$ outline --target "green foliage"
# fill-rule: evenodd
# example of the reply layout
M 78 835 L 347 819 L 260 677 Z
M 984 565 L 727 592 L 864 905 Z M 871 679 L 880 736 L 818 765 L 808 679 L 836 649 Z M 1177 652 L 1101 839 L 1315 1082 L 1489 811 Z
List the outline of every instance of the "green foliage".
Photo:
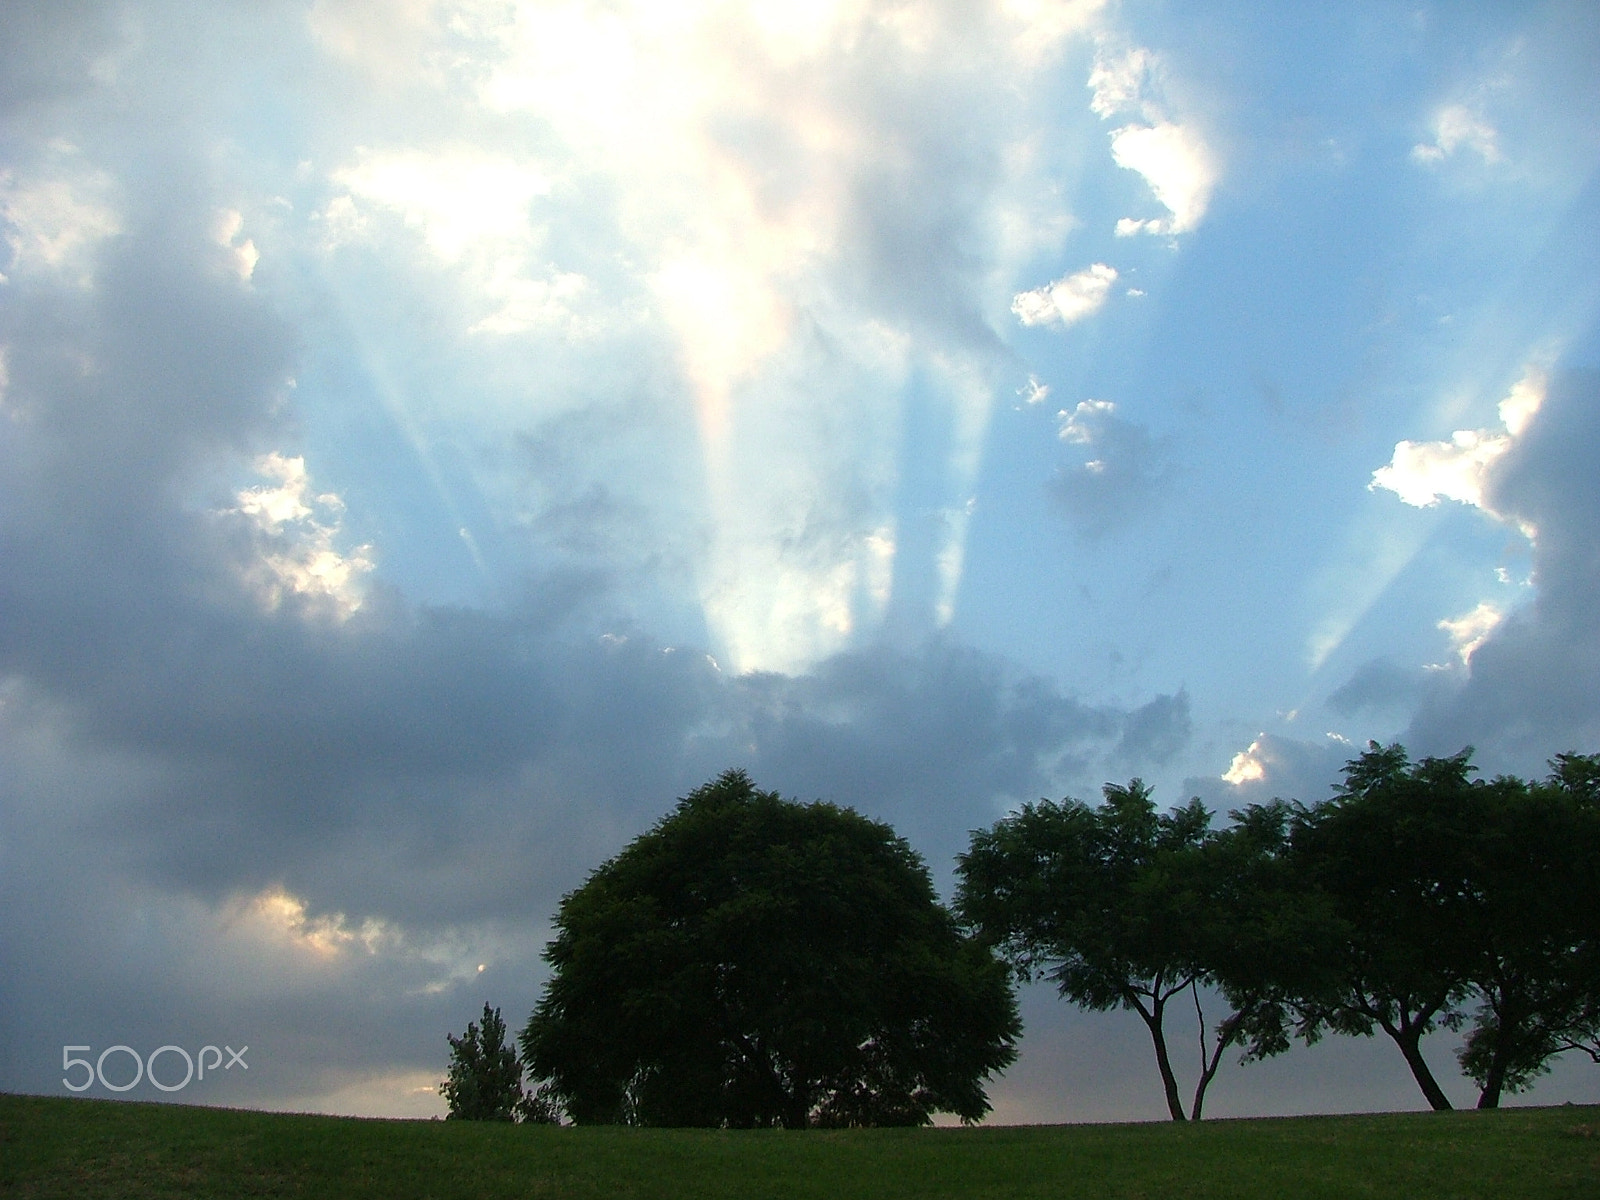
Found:
M 1470 747 L 1453 756 L 1411 762 L 1402 747 L 1372 745 L 1346 767 L 1345 782 L 1331 801 L 1297 815 L 1292 860 L 1308 891 L 1330 905 L 1340 930 L 1326 976 L 1297 990 L 1302 1033 L 1312 1039 L 1322 1027 L 1346 1034 L 1369 1034 L 1380 1028 L 1396 1042 L 1432 1107 L 1450 1107 L 1421 1052 L 1419 1039 L 1436 1027 L 1457 1028 L 1473 1020 L 1459 1059 L 1464 1071 L 1480 1085 L 1480 1107 L 1496 1106 L 1503 1092 L 1525 1089 L 1555 1054 L 1581 1043 L 1600 983 L 1600 885 L 1600 758 L 1564 754 L 1553 763 L 1550 779 L 1535 785 L 1510 777 L 1475 781 Z
M 546 1116 L 540 1107 L 524 1095 L 522 1084 L 523 1069 L 514 1049 L 505 1044 L 506 1026 L 498 1011 L 485 1003 L 481 1025 L 469 1023 L 464 1037 L 447 1036 L 451 1049 L 450 1073 L 438 1088 L 449 1104 L 448 1119 L 509 1122 L 527 1117 L 538 1120 Z
M 1202 985 L 1221 992 L 1230 1005 L 1207 1049 L 1201 1012 L 1202 1068 L 1189 1115 L 1197 1117 L 1224 1050 L 1238 1045 L 1245 1061 L 1283 1052 L 1295 1034 L 1309 1042 L 1327 1032 L 1367 1036 L 1381 1030 L 1393 1039 L 1433 1108 L 1450 1106 L 1420 1047 L 1428 1032 L 1469 1026 L 1459 1063 L 1480 1088 L 1480 1108 L 1531 1085 L 1554 1055 L 1576 1049 L 1600 1062 L 1600 756 L 1560 755 L 1543 782 L 1475 779 L 1470 751 L 1412 762 L 1402 746 L 1372 744 L 1349 764 L 1333 798 L 1310 808 L 1279 800 L 1233 812 L 1230 826 L 1216 831 L 1198 801 L 1159 816 L 1143 784 L 1107 785 L 1098 810 L 1073 800 L 1030 805 L 974 836 L 959 864 L 958 910 L 1025 977 L 1048 977 L 1066 999 L 1086 1008 L 1136 1010 L 1149 1029 L 1173 1119 L 1183 1116 L 1162 1025 L 1167 1005 L 1188 988 L 1199 1010 Z
M 1426 1098 L 1435 1110 L 1451 1107 L 1421 1053 L 1420 1039 L 1437 1027 L 1457 1028 L 1464 1017 L 1458 1005 L 1469 995 L 1474 942 L 1468 924 L 1468 852 L 1476 809 L 1469 750 L 1448 759 L 1428 758 L 1413 765 L 1400 745 L 1381 748 L 1375 743 L 1347 765 L 1344 782 L 1330 801 L 1299 813 L 1292 836 L 1292 860 L 1307 889 L 1327 899 L 1340 926 L 1328 972 L 1315 991 L 1299 996 L 1302 1034 L 1312 1041 L 1323 1027 L 1346 1035 L 1370 1035 L 1379 1027 L 1396 1042 Z
M 1459 1056 L 1463 1071 L 1481 1087 L 1479 1106 L 1494 1107 L 1503 1092 L 1521 1092 L 1548 1069 L 1549 1058 L 1570 1048 L 1588 1051 L 1596 1030 L 1595 1013 L 1600 1007 L 1600 756 L 1561 755 L 1552 764 L 1551 776 L 1539 784 L 1501 777 L 1482 791 L 1472 858 L 1472 921 L 1479 952 L 1470 976 L 1481 1003 Z
M 937 1110 L 976 1120 L 989 1109 L 982 1080 L 1012 1062 L 1020 1026 L 1005 969 L 984 946 L 964 937 L 937 901 L 923 861 L 886 826 L 827 803 L 799 804 L 756 789 L 744 772 L 730 771 L 697 790 L 562 901 L 546 956 L 554 972 L 521 1037 L 525 1060 L 550 1097 L 576 1122 L 677 1126 L 921 1125 Z
M 1263 940 L 1275 937 L 1285 887 L 1271 878 L 1272 858 L 1282 843 L 1286 817 L 1281 806 L 1246 813 L 1236 829 L 1220 835 L 1210 830 L 1210 815 L 1197 799 L 1167 814 L 1157 814 L 1146 785 L 1136 778 L 1125 787 L 1107 783 L 1099 809 L 1075 800 L 1030 804 L 988 829 L 974 832 L 968 852 L 958 859 L 957 911 L 1003 954 L 1022 978 L 1040 976 L 1053 981 L 1064 998 L 1092 1010 L 1121 1007 L 1137 1012 L 1149 1030 L 1170 1114 L 1180 1122 L 1185 1116 L 1165 1037 L 1165 1008 L 1187 989 L 1199 1008 L 1201 984 L 1220 986 L 1237 1006 L 1219 1025 L 1214 1046 L 1206 1047 L 1202 1016 L 1202 1070 L 1189 1115 L 1200 1117 L 1204 1095 L 1226 1048 L 1246 1039 L 1257 1057 L 1286 1047 L 1270 990 L 1253 976 Z

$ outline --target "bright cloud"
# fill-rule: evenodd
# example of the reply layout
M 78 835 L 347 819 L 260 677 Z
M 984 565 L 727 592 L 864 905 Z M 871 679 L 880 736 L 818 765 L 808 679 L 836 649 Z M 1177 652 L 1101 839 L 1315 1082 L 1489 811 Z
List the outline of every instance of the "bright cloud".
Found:
M 901 391 L 911 377 L 928 382 L 952 429 L 936 510 L 943 536 L 928 552 L 938 594 L 926 603 L 936 622 L 947 618 L 962 570 L 966 516 L 997 387 L 977 281 L 1002 278 L 1072 227 L 1018 86 L 1097 20 L 1098 1 L 1022 0 L 983 10 L 845 1 L 800 7 L 769 3 L 463 3 L 407 7 L 392 29 L 375 29 L 356 5 L 323 0 L 312 19 L 324 47 L 384 80 L 421 60 L 440 91 L 462 98 L 474 119 L 527 134 L 521 154 L 482 144 L 374 144 L 334 171 L 320 217 L 329 242 L 390 249 L 403 229 L 461 277 L 469 332 L 511 339 L 554 329 L 597 339 L 596 356 L 660 362 L 681 372 L 699 439 L 704 531 L 691 532 L 697 596 L 721 657 L 735 669 L 794 669 L 838 649 L 883 612 L 879 547 L 902 550 L 894 529 Z M 1054 321 L 1072 323 L 1102 304 L 1115 271 L 1101 264 L 1040 291 Z M 951 165 L 927 129 L 972 121 L 974 147 L 985 147 L 976 191 L 951 192 Z M 603 323 L 628 326 L 628 336 L 606 344 Z M 462 38 L 482 53 L 453 67 Z
M 1527 427 L 1543 401 L 1546 385 L 1545 373 L 1539 367 L 1530 365 L 1497 408 L 1503 429 L 1456 430 L 1449 441 L 1421 442 L 1403 441 L 1397 444 L 1390 463 L 1374 472 L 1369 488 L 1393 491 L 1404 503 L 1417 507 L 1430 507 L 1447 498 L 1492 512 L 1485 500 L 1484 490 L 1489 473 Z
M 1457 430 L 1449 442 L 1421 442 L 1403 441 L 1397 444 L 1390 464 L 1374 472 L 1371 487 L 1393 491 L 1404 503 L 1417 507 L 1431 507 L 1443 499 L 1454 500 L 1480 508 L 1484 507 L 1483 487 L 1490 468 L 1510 447 L 1512 440 L 1508 434 L 1479 430 Z
M 362 578 L 374 568 L 370 546 L 361 546 L 344 554 L 334 547 L 344 506 L 338 494 L 313 494 L 303 457 L 286 457 L 275 452 L 256 460 L 256 471 L 275 484 L 245 489 L 237 493 L 237 506 L 225 512 L 244 518 L 259 538 L 259 553 L 245 573 L 267 606 L 275 609 L 291 594 L 330 603 L 338 617 L 347 617 L 360 608 L 364 600 Z
M 1158 201 L 1169 211 L 1169 217 L 1138 220 L 1131 218 L 1118 219 L 1116 234 L 1124 237 L 1140 232 L 1165 235 L 1181 234 L 1196 228 L 1205 212 L 1218 176 L 1213 156 L 1196 131 L 1189 126 L 1165 122 L 1152 126 L 1129 125 L 1116 130 L 1112 136 L 1112 154 L 1118 166 L 1135 171 L 1144 177 Z
M 1096 263 L 1087 268 L 1034 290 L 1017 294 L 1012 301 L 1012 311 L 1024 325 L 1034 326 L 1052 323 L 1069 326 L 1098 311 L 1105 303 L 1111 287 L 1119 275 L 1115 269 L 1103 263 Z
M 1167 209 L 1167 217 L 1145 218 L 1124 217 L 1117 221 L 1115 231 L 1119 238 L 1138 234 L 1175 235 L 1193 230 L 1203 218 L 1219 176 L 1215 156 L 1194 125 L 1173 120 L 1158 97 L 1162 61 L 1147 48 L 1140 47 L 1114 52 L 1102 46 L 1087 82 L 1092 92 L 1091 109 L 1104 120 L 1135 113 L 1140 120 L 1117 127 L 1111 134 L 1112 156 L 1118 166 L 1142 175 L 1157 201 Z
M 1070 414 L 1065 409 L 1058 413 L 1060 439 L 1070 443 L 1089 445 L 1096 440 L 1106 420 L 1115 413 L 1116 405 L 1109 401 L 1090 399 L 1079 403 Z
M 1109 118 L 1125 112 L 1146 110 L 1144 93 L 1147 79 L 1156 61 L 1148 48 L 1136 47 L 1117 54 L 1102 46 L 1097 55 L 1087 84 L 1092 90 L 1091 109 L 1102 118 Z
M 108 198 L 113 186 L 107 174 L 79 167 L 71 172 L 50 173 L 38 178 L 21 178 L 9 171 L 0 171 L 0 228 L 12 254 L 11 272 L 15 275 L 38 271 L 49 271 L 82 287 L 91 282 L 88 252 L 99 242 L 121 230 L 121 220 Z M 65 166 L 78 166 L 74 155 Z
M 1441 108 L 1432 122 L 1433 141 L 1415 145 L 1411 152 L 1412 160 L 1430 165 L 1439 162 L 1463 149 L 1478 154 L 1487 164 L 1500 161 L 1497 130 L 1478 113 L 1460 103 Z
M 1504 613 L 1488 603 L 1480 603 L 1472 611 L 1453 619 L 1444 619 L 1438 622 L 1437 627 L 1449 635 L 1454 649 L 1463 667 L 1470 665 L 1472 656 L 1484 643 L 1504 618 Z
M 239 239 L 243 229 L 244 221 L 243 215 L 235 209 L 228 209 L 217 212 L 212 232 L 214 242 L 226 252 L 226 260 L 233 273 L 243 282 L 248 283 L 259 260 L 259 253 L 252 238 Z
M 363 154 L 356 165 L 336 170 L 331 178 L 353 198 L 397 212 L 407 225 L 420 231 L 430 249 L 441 259 L 454 263 L 472 248 L 483 243 L 529 243 L 538 236 L 527 211 L 531 202 L 549 191 L 549 181 L 538 168 L 471 148 L 459 148 L 437 153 L 409 150 Z
M 1262 738 L 1252 741 L 1250 746 L 1234 755 L 1227 770 L 1222 774 L 1222 778 L 1227 782 L 1236 786 L 1265 779 L 1267 769 L 1266 750 Z
M 305 902 L 280 886 L 275 886 L 235 903 L 225 917 L 225 925 L 230 928 L 249 932 L 262 939 L 286 945 L 320 960 L 330 960 L 357 949 L 368 954 L 374 953 L 395 938 L 384 922 L 370 918 L 353 926 L 342 912 L 313 917 L 308 912 Z

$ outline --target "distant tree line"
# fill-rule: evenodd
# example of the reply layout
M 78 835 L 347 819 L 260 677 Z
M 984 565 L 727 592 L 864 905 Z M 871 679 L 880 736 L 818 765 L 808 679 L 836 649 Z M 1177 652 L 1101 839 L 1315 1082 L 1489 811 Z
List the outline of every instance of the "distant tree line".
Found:
M 1065 999 L 1090 1010 L 1132 1009 L 1147 1027 L 1171 1118 L 1200 1119 L 1207 1090 L 1230 1050 L 1247 1063 L 1331 1033 L 1390 1036 L 1433 1108 L 1451 1107 L 1420 1050 L 1433 1029 L 1467 1030 L 1458 1058 L 1485 1108 L 1532 1084 L 1556 1055 L 1574 1049 L 1600 1062 L 1600 756 L 1558 755 L 1545 780 L 1475 779 L 1470 752 L 1412 762 L 1402 747 L 1372 744 L 1348 765 L 1331 799 L 1310 806 L 1277 799 L 1236 811 L 1221 829 L 1199 800 L 1159 814 L 1144 783 L 1107 784 L 1098 808 L 1070 799 L 1028 805 L 974 835 L 958 863 L 954 914 L 938 903 L 923 860 L 887 826 L 833 805 L 789 802 L 731 770 L 694 792 L 562 901 L 546 956 L 553 973 L 514 1050 L 496 1008 L 451 1042 L 451 1074 L 441 1086 L 453 1118 L 737 1127 L 924 1124 L 939 1110 L 977 1121 L 989 1108 L 983 1082 L 1013 1062 L 1021 1029 L 1009 977 L 1049 979 Z M 1186 1108 L 1172 1065 L 1166 1021 L 1173 1004 L 1194 1005 L 1203 1067 Z M 1208 1027 L 1205 1005 L 1226 1005 Z

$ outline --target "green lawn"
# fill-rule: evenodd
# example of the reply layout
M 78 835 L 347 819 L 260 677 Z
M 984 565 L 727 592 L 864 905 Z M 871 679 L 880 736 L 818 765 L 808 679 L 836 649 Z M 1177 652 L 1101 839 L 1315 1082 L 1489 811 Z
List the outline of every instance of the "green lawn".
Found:
M 1575 1107 L 1167 1124 L 807 1132 L 801 1133 L 521 1127 L 442 1122 L 366 1120 L 62 1098 L 0 1095 L 0 1197 L 215 1197 L 272 1196 L 360 1198 L 626 1197 L 937 1198 L 1245 1198 L 1354 1197 L 1435 1198 L 1600 1197 L 1600 1107 Z

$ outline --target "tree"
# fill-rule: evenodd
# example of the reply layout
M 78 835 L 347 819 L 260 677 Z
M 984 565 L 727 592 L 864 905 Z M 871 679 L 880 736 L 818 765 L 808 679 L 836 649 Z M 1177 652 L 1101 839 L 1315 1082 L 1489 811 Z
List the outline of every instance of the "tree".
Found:
M 1226 977 L 1236 996 L 1246 1003 L 1221 1022 L 1214 1047 L 1207 1047 L 1200 987 L 1224 982 L 1208 963 L 1240 943 L 1228 930 L 1265 922 L 1251 896 L 1249 865 L 1271 842 L 1271 817 L 1252 826 L 1254 840 L 1242 833 L 1220 841 L 1209 831 L 1210 815 L 1197 799 L 1166 815 L 1157 815 L 1147 787 L 1136 778 L 1126 786 L 1105 784 L 1103 805 L 1097 810 L 1075 800 L 1030 804 L 988 829 L 974 832 L 968 852 L 958 858 L 957 910 L 979 935 L 996 946 L 1021 978 L 1044 977 L 1054 982 L 1063 998 L 1099 1012 L 1119 1006 L 1137 1012 L 1149 1031 L 1169 1113 L 1176 1122 L 1186 1119 L 1163 1026 L 1168 1005 L 1188 990 L 1201 1020 L 1202 1071 L 1189 1115 L 1199 1119 L 1206 1090 L 1227 1047 L 1254 1034 L 1253 1009 L 1259 1001 L 1243 966 Z M 1275 1052 L 1271 1038 L 1259 1041 L 1259 1053 Z
M 1191 1118 L 1200 1117 L 1206 1090 L 1228 1048 L 1239 1047 L 1243 1064 L 1286 1052 L 1295 1023 L 1294 998 L 1320 990 L 1340 928 L 1324 898 L 1304 886 L 1287 854 L 1295 805 L 1278 799 L 1230 812 L 1230 824 L 1184 854 L 1193 862 L 1189 904 L 1196 918 L 1190 925 L 1196 981 L 1191 984 L 1201 1028 L 1201 1074 L 1195 1090 Z M 1214 1045 L 1206 1052 L 1204 1016 L 1198 1002 L 1201 981 L 1220 992 L 1232 1009 L 1216 1027 Z
M 924 862 L 890 827 L 827 803 L 800 804 L 757 789 L 743 771 L 729 771 L 697 790 L 562 900 L 545 956 L 554 971 L 520 1038 L 529 1071 L 575 1122 L 684 1126 L 904 1125 L 926 1123 L 937 1110 L 975 1121 L 989 1109 L 982 1081 L 1014 1060 L 1020 1027 L 1006 969 L 984 946 L 964 936 L 936 898 Z
M 1459 1057 L 1463 1071 L 1480 1086 L 1479 1107 L 1497 1107 L 1503 1092 L 1520 1092 L 1548 1070 L 1548 1060 L 1568 1049 L 1582 1050 L 1594 1057 L 1595 1015 L 1600 1004 L 1600 794 L 1600 756 L 1561 755 L 1545 781 L 1534 783 L 1503 777 L 1476 791 L 1475 831 L 1470 878 L 1472 915 L 1479 952 L 1467 972 L 1481 1002 Z
M 1298 998 L 1301 1035 L 1313 1042 L 1323 1029 L 1366 1037 L 1380 1027 L 1397 1045 L 1431 1108 L 1452 1107 L 1421 1052 L 1421 1039 L 1437 1027 L 1458 1028 L 1465 1018 L 1459 1006 L 1472 990 L 1471 971 L 1478 944 L 1470 901 L 1469 865 L 1476 809 L 1469 750 L 1449 758 L 1426 758 L 1413 765 L 1399 744 L 1385 748 L 1373 744 L 1345 767 L 1345 780 L 1331 800 L 1298 814 L 1291 837 L 1293 861 L 1309 892 L 1322 895 L 1341 927 L 1334 958 L 1316 989 Z
M 514 1049 L 505 1045 L 506 1026 L 498 1011 L 485 1003 L 481 1026 L 469 1022 L 464 1037 L 446 1036 L 452 1050 L 448 1077 L 438 1086 L 449 1105 L 448 1119 L 491 1121 L 511 1121 L 519 1119 L 529 1111 L 522 1085 L 523 1069 Z

